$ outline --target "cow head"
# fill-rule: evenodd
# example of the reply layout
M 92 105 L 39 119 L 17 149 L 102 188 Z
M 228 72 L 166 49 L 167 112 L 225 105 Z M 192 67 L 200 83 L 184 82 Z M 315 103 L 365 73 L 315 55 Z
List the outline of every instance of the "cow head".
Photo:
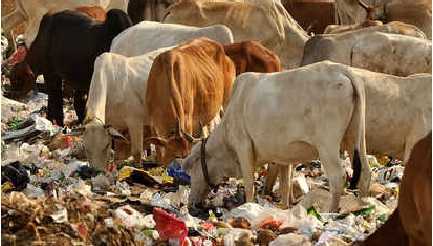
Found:
M 183 132 L 179 121 L 178 122 L 176 128 L 175 127 L 169 136 L 163 137 L 151 137 L 145 140 L 145 145 L 150 144 L 154 144 L 157 148 L 157 155 L 156 159 L 164 165 L 168 165 L 171 161 L 177 158 L 183 158 L 187 156 L 191 148 L 192 144 L 199 141 L 201 139 L 196 139 L 187 133 Z
M 118 138 L 122 139 L 127 142 L 127 139 L 118 132 L 118 131 L 111 127 L 104 124 L 101 120 L 97 119 L 92 119 L 85 125 L 84 129 L 83 140 L 87 157 L 91 165 L 95 167 L 100 170 L 104 170 L 106 164 L 113 156 L 112 146 L 112 142 L 113 138 Z
M 217 128 L 211 135 L 206 143 L 204 144 L 200 142 L 194 145 L 192 149 L 191 154 L 181 161 L 181 167 L 191 176 L 191 190 L 189 198 L 189 204 L 196 204 L 202 201 L 209 190 L 209 186 L 203 174 L 202 161 L 207 165 L 209 180 L 213 186 L 221 182 L 224 177 L 238 177 L 241 175 L 239 162 L 234 151 L 230 149 L 223 139 L 223 134 L 221 134 L 221 128 Z
M 28 63 L 24 62 L 20 62 L 15 65 L 11 70 L 9 76 L 9 80 L 10 78 L 12 92 L 21 95 L 26 95 L 32 89 L 34 84 L 36 80 L 36 78 L 31 69 Z

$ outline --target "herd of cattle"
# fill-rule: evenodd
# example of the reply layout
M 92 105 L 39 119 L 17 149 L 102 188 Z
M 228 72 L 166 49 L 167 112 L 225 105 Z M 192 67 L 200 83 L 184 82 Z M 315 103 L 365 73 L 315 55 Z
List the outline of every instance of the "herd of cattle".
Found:
M 131 14 L 133 9 L 144 8 L 145 3 L 127 7 L 130 16 L 123 11 L 109 6 L 118 2 L 107 0 L 27 1 L 17 0 L 17 10 L 1 19 L 6 31 L 24 19 L 29 22 L 25 35 L 28 50 L 25 60 L 15 66 L 11 83 L 26 84 L 25 88 L 31 89 L 38 75 L 43 74 L 48 96 L 48 119 L 63 125 L 63 82 L 73 87 L 74 107 L 82 126 L 87 157 L 92 164 L 102 169 L 116 151 L 114 159 L 124 159 L 132 155 L 138 162 L 153 143 L 156 147 L 158 160 L 165 165 L 177 158 L 182 158 L 182 166 L 192 177 L 191 203 L 199 202 L 210 188 L 227 176 L 243 177 L 247 202 L 254 199 L 254 168 L 260 165 L 271 164 L 266 186 L 269 191 L 279 173 L 281 182 L 280 189 L 285 204 L 289 203 L 292 164 L 320 158 L 329 182 L 332 197 L 331 210 L 336 211 L 345 185 L 345 173 L 340 162 L 341 151 L 347 150 L 351 157 L 354 171 L 350 188 L 358 186 L 363 196 L 369 194 L 370 174 L 366 153 L 380 153 L 408 161 L 414 145 L 431 131 L 431 25 L 417 19 L 411 22 L 409 16 L 403 21 L 394 20 L 384 23 L 372 19 L 377 10 L 360 1 L 336 1 L 345 6 L 338 9 L 338 15 L 350 16 L 357 11 L 363 11 L 364 20 L 352 25 L 326 27 L 326 34 L 309 35 L 289 14 L 279 0 L 189 0 L 177 1 L 168 7 L 163 14 L 152 14 L 163 22 L 145 21 Z

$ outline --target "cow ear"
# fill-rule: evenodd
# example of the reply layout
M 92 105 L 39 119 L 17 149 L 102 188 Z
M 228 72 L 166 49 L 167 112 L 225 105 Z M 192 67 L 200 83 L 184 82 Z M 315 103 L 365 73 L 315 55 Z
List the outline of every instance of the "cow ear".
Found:
M 125 137 L 114 128 L 110 126 L 108 126 L 107 129 L 108 133 L 113 137 L 115 138 L 119 138 L 123 140 L 128 143 L 130 142 L 125 138 L 127 137 Z

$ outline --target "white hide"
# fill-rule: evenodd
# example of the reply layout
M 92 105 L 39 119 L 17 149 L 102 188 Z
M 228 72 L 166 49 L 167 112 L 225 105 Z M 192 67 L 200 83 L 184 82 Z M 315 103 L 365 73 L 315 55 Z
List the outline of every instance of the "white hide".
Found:
M 126 57 L 118 54 L 110 53 L 105 53 L 95 59 L 94 71 L 90 87 L 88 99 L 86 107 L 86 117 L 85 122 L 92 122 L 93 129 L 86 126 L 86 130 L 84 134 L 84 140 L 87 153 L 91 162 L 95 163 L 99 166 L 103 166 L 107 160 L 100 156 L 108 156 L 102 153 L 104 150 L 102 145 L 98 143 L 99 139 L 106 139 L 108 135 L 108 131 L 103 131 L 100 129 L 108 124 L 118 130 L 127 130 L 131 138 L 131 154 L 137 156 L 141 156 L 143 149 L 143 126 L 148 125 L 146 109 L 144 104 L 147 87 L 147 79 L 154 59 L 161 53 L 171 49 L 173 47 L 167 47 L 136 57 Z
M 158 22 L 148 21 L 143 21 L 127 29 L 115 37 L 112 42 L 110 52 L 121 54 L 128 57 L 141 55 L 163 47 L 173 46 L 186 41 L 201 37 L 206 37 L 224 44 L 228 44 L 233 43 L 233 36 L 230 29 L 222 25 L 216 25 L 203 28 L 192 27 L 188 26 L 171 24 L 163 24 Z

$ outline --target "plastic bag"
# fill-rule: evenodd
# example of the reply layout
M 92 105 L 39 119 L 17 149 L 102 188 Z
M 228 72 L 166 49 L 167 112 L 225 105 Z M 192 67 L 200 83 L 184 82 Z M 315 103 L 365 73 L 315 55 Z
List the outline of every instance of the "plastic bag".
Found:
M 126 181 L 132 183 L 137 183 L 145 185 L 151 187 L 156 187 L 160 184 L 147 172 L 133 167 L 128 166 L 124 166 L 118 173 L 118 180 L 121 181 Z
M 274 219 L 274 217 L 271 211 L 255 203 L 246 203 L 244 204 L 231 210 L 229 214 L 234 217 L 242 217 L 246 219 L 251 223 L 252 227 L 256 227 L 257 226 L 262 222 L 266 220 L 270 220 Z
M 270 242 L 269 246 L 285 246 L 289 245 L 294 246 L 307 246 L 312 245 L 309 239 L 306 237 L 305 236 L 292 233 L 288 233 L 290 234 L 286 234 L 278 236 L 274 241 Z
M 26 169 L 24 167 L 20 162 L 14 162 L 2 167 L 1 170 L 1 180 L 2 184 L 6 182 L 8 182 L 12 183 L 15 188 L 14 190 L 16 190 L 20 191 L 26 188 L 28 183 L 30 182 L 29 174 L 28 174 Z
M 191 182 L 191 178 L 181 167 L 178 162 L 174 161 L 172 161 L 169 165 L 167 169 L 168 175 L 169 175 L 174 178 L 177 183 L 184 184 L 184 185 L 192 183 Z
M 116 209 L 114 212 L 114 218 L 120 222 L 120 223 L 128 228 L 131 228 L 142 229 L 152 224 L 151 218 L 147 217 L 145 220 L 145 218 L 142 214 L 130 206 L 129 205 L 125 205 Z
M 183 221 L 175 217 L 175 215 L 171 214 L 160 208 L 153 208 L 153 217 L 156 223 L 155 227 L 157 230 L 160 236 L 163 240 L 171 239 L 179 243 L 179 245 L 184 245 L 185 239 L 188 234 L 188 229 Z

